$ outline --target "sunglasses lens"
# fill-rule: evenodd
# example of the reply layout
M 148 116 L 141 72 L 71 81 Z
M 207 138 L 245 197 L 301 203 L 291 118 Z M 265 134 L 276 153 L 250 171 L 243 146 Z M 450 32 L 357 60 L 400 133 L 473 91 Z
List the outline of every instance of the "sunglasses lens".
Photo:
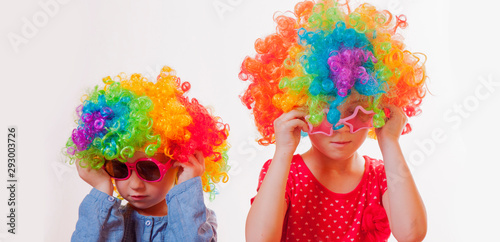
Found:
M 127 165 L 117 160 L 112 160 L 110 161 L 106 161 L 105 164 L 105 171 L 113 178 L 122 179 L 127 177 L 128 175 L 128 170 Z
M 154 162 L 150 161 L 138 161 L 136 164 L 136 169 L 139 176 L 148 181 L 156 181 L 160 179 L 161 177 L 161 173 L 159 167 Z
M 372 121 L 373 114 L 367 114 L 363 112 L 359 111 L 356 117 L 357 121 L 357 122 L 370 126 L 372 125 L 371 121 Z
M 362 129 L 372 128 L 373 126 L 373 121 L 374 112 L 365 110 L 362 106 L 358 106 L 354 112 L 348 117 L 343 119 L 343 123 L 347 124 L 350 128 L 351 133 L 357 132 L 358 131 Z

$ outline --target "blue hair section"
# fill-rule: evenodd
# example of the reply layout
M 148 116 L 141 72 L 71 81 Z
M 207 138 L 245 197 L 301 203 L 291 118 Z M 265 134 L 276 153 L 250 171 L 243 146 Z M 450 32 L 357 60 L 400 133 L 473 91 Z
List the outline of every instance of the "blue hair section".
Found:
M 356 32 L 353 28 L 346 28 L 345 22 L 339 21 L 332 30 L 322 30 L 308 31 L 303 28 L 297 30 L 299 44 L 306 47 L 305 54 L 300 57 L 300 61 L 306 78 L 312 80 L 308 90 L 312 96 L 324 95 L 332 97 L 333 101 L 329 101 L 330 106 L 327 115 L 327 119 L 330 123 L 335 124 L 340 120 L 341 115 L 337 107 L 343 102 L 350 92 L 350 88 L 354 87 L 359 94 L 367 96 L 374 96 L 384 92 L 385 80 L 377 79 L 379 75 L 375 71 L 375 63 L 376 59 L 373 55 L 373 47 L 365 34 Z M 350 76 L 354 76 L 353 83 L 347 85 L 340 74 L 332 72 L 332 68 L 328 63 L 333 58 L 338 59 L 339 71 L 350 72 Z

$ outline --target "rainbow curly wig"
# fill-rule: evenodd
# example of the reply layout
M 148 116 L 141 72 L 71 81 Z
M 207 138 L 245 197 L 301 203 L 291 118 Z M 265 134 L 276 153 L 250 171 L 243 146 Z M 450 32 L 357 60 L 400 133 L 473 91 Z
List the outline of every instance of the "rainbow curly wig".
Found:
M 76 109 L 78 127 L 74 129 L 66 145 L 66 151 L 71 159 L 70 164 L 79 159 L 81 166 L 89 166 L 96 169 L 101 168 L 105 160 L 117 159 L 123 162 L 134 155 L 136 150 L 143 150 L 148 156 L 152 156 L 156 153 L 160 152 L 175 160 L 186 162 L 189 156 L 197 150 L 201 151 L 205 158 L 205 172 L 202 176 L 203 191 L 215 194 L 215 183 L 228 181 L 228 175 L 227 152 L 229 148 L 227 141 L 229 126 L 223 123 L 220 118 L 214 116 L 194 98 L 190 100 L 185 94 L 190 88 L 190 82 L 181 82 L 171 67 L 164 66 L 155 83 L 151 82 L 139 74 L 134 74 L 129 77 L 122 72 L 112 80 L 109 76 L 103 79 L 105 86 L 102 90 L 97 85 L 93 91 L 83 97 L 83 103 Z
M 422 112 L 419 107 L 426 92 L 425 81 L 425 55 L 406 51 L 402 36 L 396 33 L 399 28 L 405 28 L 407 24 L 405 15 L 394 16 L 387 10 L 379 11 L 369 4 L 362 4 L 352 12 L 348 1 L 341 3 L 335 0 L 321 0 L 316 3 L 312 1 L 301 2 L 296 5 L 293 13 L 278 14 L 273 18 L 277 24 L 276 32 L 255 42 L 255 49 L 257 53 L 255 57 L 246 57 L 242 64 L 239 79 L 251 82 L 241 99 L 248 109 L 252 109 L 258 130 L 263 137 L 258 142 L 263 145 L 274 143 L 274 134 L 273 121 L 283 113 L 288 112 L 297 107 L 307 107 L 309 114 L 309 121 L 314 125 L 319 124 L 325 117 L 324 109 L 328 109 L 326 116 L 327 120 L 334 125 L 339 121 L 341 114 L 338 108 L 354 90 L 370 103 L 368 109 L 375 112 L 373 127 L 379 128 L 385 124 L 384 106 L 390 104 L 402 108 L 409 118 Z M 372 129 L 371 137 L 376 138 Z

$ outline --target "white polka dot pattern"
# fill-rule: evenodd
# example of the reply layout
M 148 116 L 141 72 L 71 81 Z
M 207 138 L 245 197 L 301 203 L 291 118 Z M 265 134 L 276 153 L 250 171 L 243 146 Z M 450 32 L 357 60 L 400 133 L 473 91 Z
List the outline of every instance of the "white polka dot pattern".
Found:
M 286 199 L 288 206 L 283 227 L 282 241 L 366 241 L 365 233 L 362 228 L 364 212 L 369 207 L 381 207 L 382 195 L 387 189 L 386 175 L 382 161 L 365 156 L 365 172 L 361 181 L 353 191 L 345 194 L 334 193 L 322 185 L 313 175 L 305 164 L 300 155 L 295 155 L 292 161 L 291 167 L 287 182 Z M 271 161 L 269 160 L 263 165 L 259 180 L 259 188 L 266 173 Z M 380 241 L 386 241 L 390 234 L 385 237 Z

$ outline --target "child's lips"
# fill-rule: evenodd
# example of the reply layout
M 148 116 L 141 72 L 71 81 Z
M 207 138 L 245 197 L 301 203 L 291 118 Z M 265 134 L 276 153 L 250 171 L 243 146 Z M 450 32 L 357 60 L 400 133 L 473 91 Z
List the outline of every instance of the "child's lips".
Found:
M 332 141 L 331 143 L 338 146 L 344 146 L 352 142 L 350 141 Z
M 148 196 L 144 195 L 131 195 L 130 198 L 131 196 L 132 200 L 137 201 L 139 201 L 144 199 Z

